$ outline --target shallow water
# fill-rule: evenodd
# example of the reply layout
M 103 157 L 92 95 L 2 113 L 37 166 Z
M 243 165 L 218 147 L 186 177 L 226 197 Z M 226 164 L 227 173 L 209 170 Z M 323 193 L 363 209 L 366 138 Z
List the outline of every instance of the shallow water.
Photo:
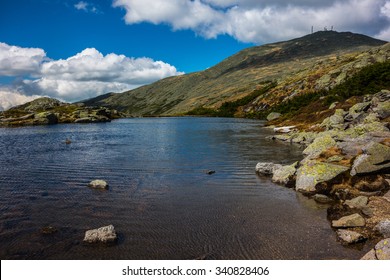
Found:
M 270 161 L 287 164 L 302 158 L 300 147 L 264 140 L 272 131 L 262 127 L 262 122 L 250 120 L 214 118 L 143 118 L 118 120 L 108 123 L 83 125 L 79 124 L 0 129 L 0 259 L 247 259 L 355 259 L 363 255 L 361 248 L 346 248 L 337 243 L 335 235 L 327 221 L 325 208 L 291 190 L 272 183 L 269 178 L 260 178 L 254 171 L 257 161 Z M 85 230 L 113 224 L 119 235 L 119 242 L 113 246 L 94 246 L 82 244 Z M 108 191 L 92 190 L 86 186 L 92 179 L 105 179 L 111 187 Z M 48 235 L 41 234 L 41 229 L 47 226 L 55 227 L 59 231 Z M 206 175 L 206 170 L 216 170 L 214 175 Z M 72 139 L 72 144 L 65 145 L 66 138 Z

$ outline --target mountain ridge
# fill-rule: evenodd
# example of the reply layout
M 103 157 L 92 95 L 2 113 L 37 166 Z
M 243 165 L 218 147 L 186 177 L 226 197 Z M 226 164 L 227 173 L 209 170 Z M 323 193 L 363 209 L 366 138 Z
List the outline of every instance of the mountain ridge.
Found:
M 202 71 L 163 79 L 149 85 L 125 92 L 107 94 L 105 98 L 99 97 L 83 101 L 89 106 L 104 106 L 122 111 L 133 116 L 160 115 L 179 115 L 199 107 L 217 108 L 227 101 L 233 101 L 246 96 L 259 89 L 266 81 L 277 80 L 281 85 L 286 77 L 291 77 L 296 69 L 300 71 L 304 68 L 310 68 L 310 65 L 318 61 L 318 58 L 325 59 L 330 57 L 366 51 L 374 47 L 384 45 L 386 42 L 363 35 L 349 32 L 321 31 L 303 37 L 281 42 L 248 48 L 241 51 L 227 58 L 214 66 Z

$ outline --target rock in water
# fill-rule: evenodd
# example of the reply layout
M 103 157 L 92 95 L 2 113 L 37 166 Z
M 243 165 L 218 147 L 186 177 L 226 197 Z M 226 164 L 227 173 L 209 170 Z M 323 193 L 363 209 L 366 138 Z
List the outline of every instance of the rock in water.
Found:
M 108 183 L 106 181 L 102 180 L 94 180 L 90 182 L 88 186 L 95 189 L 108 189 Z
M 363 241 L 367 239 L 361 234 L 353 231 L 340 229 L 340 230 L 337 231 L 337 234 L 339 238 L 343 243 L 350 244 L 358 243 Z
M 376 256 L 378 260 L 390 260 L 390 238 L 380 241 L 375 247 L 375 250 Z
M 365 226 L 365 219 L 361 216 L 358 214 L 351 214 L 353 215 L 345 216 L 343 217 L 338 220 L 332 221 L 332 227 L 339 228 L 361 227 Z
M 273 171 L 273 174 L 272 181 L 276 183 L 287 185 L 292 182 L 292 180 L 296 172 L 296 167 L 298 164 L 298 162 L 295 163 L 287 166 L 282 166 Z
M 97 229 L 94 229 L 86 231 L 85 236 L 83 241 L 89 243 L 100 243 L 98 242 L 105 243 L 111 243 L 116 241 L 117 239 L 117 235 L 115 231 L 115 229 L 113 225 L 109 225 L 109 226 L 102 227 Z
M 258 162 L 256 166 L 256 172 L 263 175 L 271 175 L 278 169 L 282 167 L 283 166 L 279 164 L 275 164 L 271 162 Z

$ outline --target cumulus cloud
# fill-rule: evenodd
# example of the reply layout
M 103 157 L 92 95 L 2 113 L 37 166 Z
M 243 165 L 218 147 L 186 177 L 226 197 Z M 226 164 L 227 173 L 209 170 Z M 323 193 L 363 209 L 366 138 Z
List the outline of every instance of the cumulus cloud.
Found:
M 224 34 L 230 35 L 240 41 L 260 44 L 279 40 L 288 39 L 307 34 L 313 25 L 317 31 L 333 25 L 337 30 L 359 32 L 374 36 L 382 33 L 390 28 L 389 7 L 389 0 L 330 0 L 325 1 L 297 0 L 288 1 L 280 0 L 265 0 L 261 1 L 255 0 L 113 0 L 113 6 L 123 8 L 126 12 L 124 19 L 127 24 L 133 24 L 143 22 L 147 22 L 155 24 L 170 24 L 174 30 L 190 29 L 207 38 L 214 38 L 219 35 Z
M 19 92 L 15 91 L 11 89 L 7 90 L 8 89 L 0 89 L 0 111 L 6 110 L 10 108 L 33 100 L 42 96 L 35 95 L 31 96 L 27 96 Z
M 39 74 L 41 65 L 47 59 L 45 51 L 41 49 L 37 48 L 23 48 L 16 46 L 11 46 L 4 43 L 0 43 L 0 76 L 12 76 L 31 75 L 35 75 Z
M 44 51 L 40 49 L 30 49 L 10 46 L 6 44 L 2 44 L 4 50 L 1 56 L 8 59 L 8 65 L 0 64 L 0 76 L 12 76 L 17 77 L 13 84 L 13 90 L 8 86 L 7 90 L 0 86 L 3 108 L 15 105 L 17 101 L 24 102 L 23 96 L 43 95 L 61 99 L 61 100 L 71 102 L 93 97 L 109 92 L 120 92 L 138 87 L 166 77 L 183 74 L 170 64 L 160 61 L 155 61 L 149 58 L 132 58 L 112 53 L 104 55 L 94 48 L 88 48 L 77 54 L 66 59 L 51 60 L 46 57 Z M 20 53 L 25 54 L 21 59 L 13 54 L 15 48 Z

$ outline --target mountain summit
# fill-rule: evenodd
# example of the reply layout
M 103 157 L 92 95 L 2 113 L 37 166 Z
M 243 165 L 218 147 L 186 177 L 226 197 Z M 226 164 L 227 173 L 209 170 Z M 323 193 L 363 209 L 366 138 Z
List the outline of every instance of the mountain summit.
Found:
M 105 106 L 119 110 L 134 116 L 157 115 L 174 115 L 181 114 L 200 107 L 217 108 L 227 101 L 234 101 L 249 95 L 271 81 L 276 81 L 278 85 L 274 96 L 267 97 L 272 100 L 277 96 L 279 101 L 291 94 L 298 94 L 309 90 L 330 87 L 343 81 L 357 69 L 369 64 L 386 59 L 380 49 L 386 42 L 363 35 L 348 32 L 320 31 L 297 39 L 248 48 L 241 51 L 218 64 L 206 70 L 189 74 L 167 78 L 139 88 L 122 93 L 111 93 L 88 100 L 83 102 L 89 106 Z M 293 86 L 299 81 L 305 78 L 305 82 L 297 87 Z M 326 75 L 333 73 L 330 78 Z M 376 47 L 378 51 L 371 51 Z

